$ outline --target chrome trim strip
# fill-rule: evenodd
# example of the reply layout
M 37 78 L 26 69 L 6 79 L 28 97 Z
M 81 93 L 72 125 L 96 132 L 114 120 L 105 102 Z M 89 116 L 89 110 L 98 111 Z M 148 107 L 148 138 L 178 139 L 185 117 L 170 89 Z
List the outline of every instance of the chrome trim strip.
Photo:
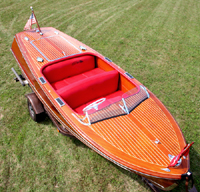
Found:
M 65 104 L 62 100 L 62 99 L 58 97 L 58 98 L 55 99 L 57 103 L 58 103 L 60 107 L 64 106 Z
M 134 77 L 130 74 L 127 72 L 123 73 L 130 78 L 133 79 Z
M 87 50 L 84 46 L 80 45 L 80 49 L 86 51 Z
M 39 57 L 37 57 L 37 61 L 39 62 L 43 62 L 45 60 L 43 58 Z
M 25 40 L 28 41 L 29 41 L 29 38 L 28 37 L 24 37 Z
M 43 84 L 47 83 L 46 82 L 46 81 L 43 77 L 39 77 L 40 82 Z
M 112 60 L 106 57 L 103 58 L 105 59 L 109 62 L 112 62 Z

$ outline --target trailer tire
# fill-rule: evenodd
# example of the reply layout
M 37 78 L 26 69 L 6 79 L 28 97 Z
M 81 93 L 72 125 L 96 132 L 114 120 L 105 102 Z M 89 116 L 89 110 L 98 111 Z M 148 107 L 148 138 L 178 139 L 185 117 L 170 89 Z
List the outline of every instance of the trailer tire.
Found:
M 36 113 L 30 101 L 29 100 L 28 98 L 27 101 L 29 113 L 32 119 L 36 122 L 40 122 L 44 120 L 46 116 L 45 112 L 44 112 L 37 114 Z

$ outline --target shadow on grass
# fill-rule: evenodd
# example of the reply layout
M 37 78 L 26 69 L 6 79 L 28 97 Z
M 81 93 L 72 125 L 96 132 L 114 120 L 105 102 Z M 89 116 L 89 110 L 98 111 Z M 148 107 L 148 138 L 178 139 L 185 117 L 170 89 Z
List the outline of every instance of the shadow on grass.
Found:
M 70 138 L 74 144 L 78 147 L 85 148 L 89 148 L 89 147 L 82 143 L 82 142 L 75 138 Z
M 118 170 L 125 175 L 129 177 L 135 181 L 136 181 L 142 186 L 146 188 L 144 189 L 150 189 L 150 187 L 145 184 L 142 180 L 142 177 L 138 175 L 135 173 L 130 172 L 124 169 L 109 161 L 107 161 L 111 164 Z
M 88 148 L 88 147 L 76 138 L 75 138 L 68 136 L 64 136 L 70 138 L 73 143 L 78 147 L 84 148 Z M 41 122 L 38 123 L 41 124 L 48 126 L 48 125 L 51 126 L 52 126 L 56 129 L 57 129 L 55 125 L 53 123 L 48 116 L 47 116 L 45 120 Z M 60 134 L 62 135 L 61 132 Z

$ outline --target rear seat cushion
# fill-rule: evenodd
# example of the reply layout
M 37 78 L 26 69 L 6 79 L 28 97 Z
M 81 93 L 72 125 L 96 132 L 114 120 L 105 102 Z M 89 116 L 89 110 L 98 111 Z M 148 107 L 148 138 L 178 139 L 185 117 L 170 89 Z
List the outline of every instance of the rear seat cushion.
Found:
M 85 73 L 80 74 L 64 79 L 63 80 L 51 83 L 51 85 L 55 88 L 53 89 L 57 90 L 63 87 L 76 82 L 92 76 L 95 75 L 105 72 L 104 70 L 103 72 L 103 70 L 99 68 L 94 68 L 96 69 L 93 69 L 89 71 L 83 72 Z
M 54 63 L 45 67 L 44 68 L 42 72 L 45 77 L 51 84 L 55 82 L 60 81 L 67 78 L 89 71 L 95 68 L 95 60 L 94 56 L 86 55 L 87 56 L 82 56 L 66 60 L 63 61 L 58 63 Z
M 69 106 L 73 109 L 74 109 L 95 99 L 97 99 L 101 97 L 104 97 L 118 90 L 119 74 L 117 71 L 113 70 L 113 71 L 106 72 L 96 75 L 90 77 L 77 82 L 67 86 L 61 89 L 57 90 L 57 92 Z

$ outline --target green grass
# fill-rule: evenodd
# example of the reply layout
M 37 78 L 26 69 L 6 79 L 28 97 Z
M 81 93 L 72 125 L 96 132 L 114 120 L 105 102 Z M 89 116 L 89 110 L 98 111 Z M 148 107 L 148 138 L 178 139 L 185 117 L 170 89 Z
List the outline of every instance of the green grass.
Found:
M 39 1 L 0 0 L 0 7 L 0 125 L 1 129 L 0 136 L 0 191 L 120 191 L 150 191 L 137 175 L 128 172 L 114 165 L 97 154 L 77 140 L 65 137 L 58 133 L 49 119 L 39 124 L 32 121 L 28 113 L 25 94 L 31 91 L 28 87 L 23 88 L 13 81 L 14 76 L 10 70 L 12 66 L 19 72 L 16 62 L 9 49 L 15 34 L 23 30 L 25 24 L 31 13 L 29 6 L 33 6 L 41 27 L 52 26 L 78 39 L 108 57 L 135 77 L 151 90 L 168 108 L 179 124 L 188 143 L 195 142 L 190 152 L 191 164 L 191 169 L 194 175 L 196 188 L 200 191 L 200 87 L 200 0 L 194 0 L 111 0 L 93 1 L 85 0 L 67 1 L 61 0 L 55 3 L 53 0 Z M 184 184 L 178 187 L 173 191 L 184 191 Z

